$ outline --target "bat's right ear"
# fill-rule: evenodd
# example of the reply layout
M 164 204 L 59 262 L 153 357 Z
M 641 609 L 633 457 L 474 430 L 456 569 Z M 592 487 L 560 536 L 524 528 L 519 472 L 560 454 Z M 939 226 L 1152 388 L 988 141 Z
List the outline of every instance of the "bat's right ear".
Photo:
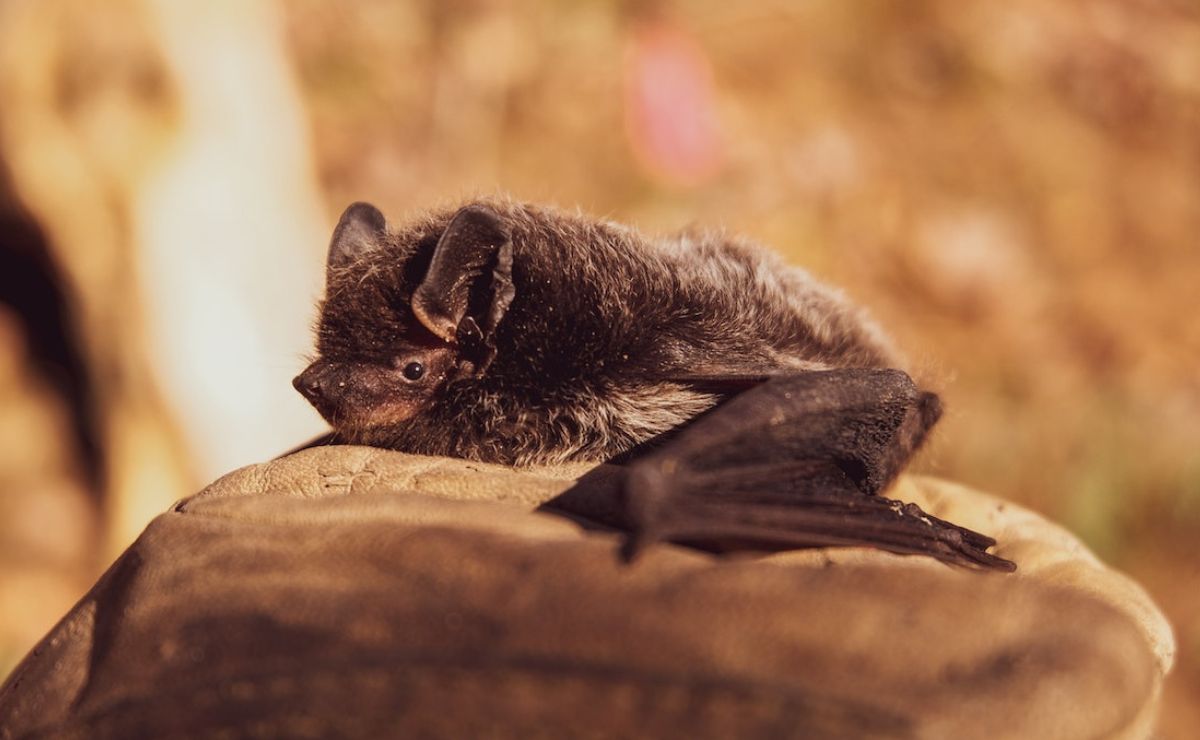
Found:
M 430 332 L 448 342 L 458 341 L 460 334 L 474 334 L 487 341 L 515 296 L 511 275 L 512 249 L 509 231 L 500 215 L 484 204 L 473 204 L 461 208 L 452 218 L 438 241 L 426 275 L 412 296 L 412 308 L 416 317 Z M 476 306 L 479 315 L 471 316 L 472 294 L 481 291 L 489 296 L 486 306 Z
M 340 267 L 355 261 L 361 254 L 379 245 L 386 233 L 387 223 L 382 213 L 372 205 L 364 202 L 356 202 L 349 206 L 342 215 L 334 231 L 328 251 L 327 268 Z

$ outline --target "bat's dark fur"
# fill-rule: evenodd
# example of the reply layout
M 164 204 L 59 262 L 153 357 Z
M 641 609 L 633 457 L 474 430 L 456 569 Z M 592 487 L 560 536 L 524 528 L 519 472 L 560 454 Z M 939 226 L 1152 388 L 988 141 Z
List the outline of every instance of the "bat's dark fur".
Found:
M 541 207 L 502 201 L 487 202 L 511 230 L 514 282 L 520 287 L 496 333 L 497 357 L 483 377 L 462 379 L 441 389 L 419 415 L 394 424 L 340 424 L 336 414 L 329 419 L 346 440 L 408 451 L 522 465 L 577 460 L 602 461 L 688 420 L 713 405 L 717 397 L 666 379 L 722 371 L 732 374 L 768 375 L 834 367 L 889 367 L 891 357 L 878 330 L 837 293 L 765 252 L 722 234 L 697 234 L 652 241 L 628 227 Z M 387 363 L 414 334 L 427 334 L 412 316 L 410 297 L 423 274 L 409 265 L 431 247 L 456 211 L 445 209 L 392 228 L 347 264 L 331 268 L 319 324 L 318 351 L 322 358 Z
M 427 454 L 520 465 L 610 459 L 696 418 L 724 399 L 765 380 L 849 368 L 885 369 L 897 365 L 887 340 L 863 312 L 835 291 L 742 239 L 718 233 L 690 233 L 651 239 L 628 227 L 572 213 L 498 198 L 425 214 L 400 225 L 388 225 L 375 208 L 359 203 L 347 210 L 333 238 L 318 331 L 318 359 L 295 383 L 333 426 L 340 440 Z M 894 478 L 938 415 L 936 397 L 912 390 L 885 435 L 892 439 L 905 413 L 921 420 L 900 443 L 868 453 L 835 451 L 833 457 L 897 458 L 871 486 L 851 481 L 869 495 Z

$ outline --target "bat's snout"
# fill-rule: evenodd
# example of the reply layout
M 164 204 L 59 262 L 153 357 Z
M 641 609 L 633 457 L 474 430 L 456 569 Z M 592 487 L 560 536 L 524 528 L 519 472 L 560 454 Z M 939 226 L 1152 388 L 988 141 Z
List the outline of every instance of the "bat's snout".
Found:
M 311 366 L 295 377 L 292 382 L 293 387 L 312 404 L 318 405 L 324 398 L 322 379 L 314 366 Z
M 328 417 L 333 408 L 341 401 L 347 389 L 346 378 L 330 363 L 316 361 L 293 379 L 293 387 L 324 416 Z
M 348 430 L 400 423 L 417 413 L 428 393 L 427 388 L 404 380 L 400 370 L 366 363 L 342 363 L 319 359 L 293 379 L 293 387 L 329 422 L 342 433 Z

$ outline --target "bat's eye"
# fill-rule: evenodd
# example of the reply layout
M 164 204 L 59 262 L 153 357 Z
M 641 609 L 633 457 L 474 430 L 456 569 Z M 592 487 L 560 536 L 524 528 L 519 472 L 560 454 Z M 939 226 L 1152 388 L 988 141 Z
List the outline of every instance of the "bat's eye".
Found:
M 410 381 L 418 381 L 425 375 L 426 369 L 422 363 L 414 361 L 404 366 L 402 373 L 404 378 Z

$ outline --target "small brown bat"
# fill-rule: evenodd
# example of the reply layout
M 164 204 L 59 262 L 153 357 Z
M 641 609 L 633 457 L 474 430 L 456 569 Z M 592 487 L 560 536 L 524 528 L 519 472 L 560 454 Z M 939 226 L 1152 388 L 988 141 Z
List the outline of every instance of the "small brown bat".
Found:
M 658 539 L 719 551 L 863 545 L 973 566 L 1012 570 L 1015 564 L 986 552 L 995 540 L 877 495 L 895 479 L 940 416 L 940 402 L 897 368 L 886 339 L 870 320 L 837 292 L 746 241 L 718 233 L 690 233 L 651 239 L 626 226 L 539 206 L 492 198 L 425 214 L 401 225 L 390 225 L 374 206 L 356 202 L 343 213 L 329 246 L 326 290 L 317 332 L 318 358 L 293 382 L 345 442 L 514 465 L 623 459 L 629 466 L 624 492 L 633 550 Z

